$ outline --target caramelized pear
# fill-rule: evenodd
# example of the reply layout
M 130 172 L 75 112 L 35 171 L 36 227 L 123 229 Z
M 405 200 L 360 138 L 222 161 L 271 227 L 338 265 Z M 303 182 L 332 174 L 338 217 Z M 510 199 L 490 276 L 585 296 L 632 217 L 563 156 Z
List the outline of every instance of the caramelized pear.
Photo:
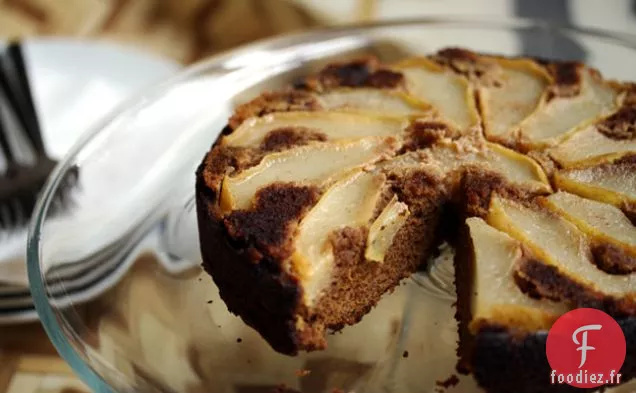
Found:
M 625 160 L 622 159 L 609 163 L 586 167 L 565 169 L 557 172 L 553 178 L 558 189 L 565 191 L 598 201 L 612 204 L 622 209 L 630 205 L 636 204 L 636 160 L 630 159 Z
M 464 130 L 479 124 L 479 117 L 472 94 L 472 89 L 467 80 L 444 69 L 432 61 L 425 58 L 415 58 L 400 63 L 393 68 L 403 74 L 406 80 L 406 88 L 408 93 L 417 99 L 427 103 L 437 110 L 441 117 L 448 119 L 459 129 Z
M 293 267 L 303 281 L 305 301 L 309 305 L 320 295 L 320 291 L 329 284 L 329 275 L 333 267 L 333 254 L 329 240 L 329 236 L 337 230 L 346 227 L 356 228 L 368 225 L 380 196 L 385 177 L 377 173 L 371 173 L 360 171 L 355 171 L 330 187 L 324 194 L 319 201 L 300 223 L 296 240 L 296 250 L 292 258 Z
M 468 327 L 474 335 L 482 325 L 503 326 L 531 332 L 543 329 L 548 329 L 557 318 L 569 309 L 564 303 L 532 299 L 520 290 L 514 279 L 514 273 L 520 261 L 524 258 L 521 247 L 521 243 L 505 233 L 493 228 L 480 218 L 473 217 L 466 220 L 469 231 L 472 270 L 474 274 L 472 289 L 471 312 L 473 319 Z
M 536 111 L 523 121 L 519 127 L 522 138 L 532 146 L 537 147 L 551 146 L 557 143 L 565 136 L 579 128 L 594 122 L 618 109 L 617 101 L 620 93 L 609 84 L 603 81 L 594 71 L 582 68 L 576 70 L 580 75 L 581 91 L 577 95 L 564 97 L 556 96 L 552 97 L 547 96 L 546 101 L 541 104 Z
M 563 167 L 567 168 L 574 167 L 587 166 L 614 160 L 628 154 L 636 154 L 636 139 L 631 140 L 610 138 L 606 135 L 599 131 L 596 125 L 590 125 L 573 134 L 568 137 L 560 144 L 549 150 L 550 156 L 558 162 Z
M 398 232 L 405 224 L 410 214 L 408 207 L 405 203 L 399 201 L 396 194 L 390 201 L 370 227 L 367 242 L 365 254 L 366 259 L 377 262 L 383 262 L 387 252 L 393 243 L 393 239 Z
M 431 106 L 408 95 L 402 92 L 382 90 L 381 89 L 361 88 L 354 89 L 350 88 L 342 88 L 340 89 L 334 89 L 321 94 L 316 98 L 322 107 L 328 110 L 333 110 L 365 113 L 372 116 L 383 115 L 388 116 L 421 117 L 433 111 Z
M 636 304 L 636 274 L 618 275 L 609 274 L 597 268 L 593 261 L 588 237 L 573 224 L 563 217 L 538 204 L 531 206 L 525 206 L 517 202 L 497 197 L 493 197 L 488 217 L 488 223 L 498 229 L 507 233 L 522 243 L 529 251 L 534 258 L 527 266 L 532 268 L 520 268 L 520 274 L 538 288 L 538 292 L 544 297 L 571 302 L 580 307 L 589 306 L 589 302 L 597 301 L 601 304 L 611 304 L 612 309 L 631 310 Z M 554 282 L 559 282 L 569 286 L 571 290 L 562 290 L 561 285 L 555 287 Z
M 510 133 L 514 127 L 535 111 L 541 102 L 546 88 L 550 82 L 549 75 L 532 61 L 526 60 L 494 59 L 495 64 L 500 68 L 495 82 L 478 87 L 481 116 L 483 120 L 486 136 L 494 140 L 505 139 L 505 135 Z
M 389 137 L 399 137 L 408 124 L 408 120 L 392 117 L 339 112 L 280 112 L 257 118 L 248 119 L 237 129 L 222 140 L 225 145 L 233 147 L 258 147 L 269 132 L 279 129 L 290 128 L 305 128 L 325 135 L 328 140 L 335 140 L 359 138 L 374 136 Z
M 227 176 L 223 181 L 220 205 L 222 210 L 226 212 L 237 209 L 245 209 L 249 207 L 256 192 L 260 188 L 276 182 L 287 182 L 316 184 L 321 186 L 332 182 L 350 170 L 371 164 L 393 154 L 396 146 L 392 138 L 373 137 L 351 141 L 341 141 L 330 143 L 318 143 L 291 149 L 265 156 L 259 165 L 248 169 L 234 176 Z
M 604 203 L 584 198 L 565 192 L 561 191 L 546 197 L 547 205 L 550 209 L 564 217 L 575 224 L 580 230 L 592 237 L 600 241 L 609 242 L 627 250 L 636 255 L 636 228 L 629 220 L 622 211 L 614 206 Z

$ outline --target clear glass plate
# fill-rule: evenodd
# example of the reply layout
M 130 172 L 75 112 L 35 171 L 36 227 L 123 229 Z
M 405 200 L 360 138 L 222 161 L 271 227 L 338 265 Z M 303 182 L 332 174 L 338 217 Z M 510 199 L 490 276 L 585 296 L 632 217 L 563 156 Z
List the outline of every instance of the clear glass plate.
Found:
M 195 168 L 226 122 L 233 106 L 266 89 L 278 87 L 332 60 L 363 53 L 374 53 L 387 62 L 407 55 L 428 53 L 450 45 L 494 53 L 583 60 L 612 78 L 636 80 L 636 39 L 598 31 L 554 27 L 525 20 L 456 20 L 430 19 L 315 31 L 261 42 L 209 59 L 126 104 L 76 146 L 50 178 L 31 225 L 28 247 L 29 276 L 39 315 L 59 352 L 95 392 L 269 392 L 281 385 L 303 392 L 328 392 L 337 387 L 344 391 L 431 392 L 443 390 L 439 383 L 455 374 L 457 336 L 453 304 L 452 269 L 446 260 L 437 260 L 429 271 L 409 279 L 358 324 L 329 337 L 329 350 L 292 357 L 277 354 L 253 331 L 226 310 L 210 277 L 201 271 L 193 199 Z M 71 293 L 76 290 L 56 281 L 56 268 L 75 263 L 68 258 L 78 249 L 111 250 L 112 259 L 128 261 L 110 266 L 106 273 L 85 285 L 105 293 L 96 301 L 85 304 Z M 69 213 L 75 225 L 73 233 L 56 230 L 56 219 L 50 210 L 66 173 L 76 164 L 80 169 L 81 196 Z M 446 391 L 479 392 L 471 377 L 462 377 L 459 385 Z M 156 237 L 151 248 L 138 247 L 151 236 Z M 625 385 L 616 391 L 631 391 Z

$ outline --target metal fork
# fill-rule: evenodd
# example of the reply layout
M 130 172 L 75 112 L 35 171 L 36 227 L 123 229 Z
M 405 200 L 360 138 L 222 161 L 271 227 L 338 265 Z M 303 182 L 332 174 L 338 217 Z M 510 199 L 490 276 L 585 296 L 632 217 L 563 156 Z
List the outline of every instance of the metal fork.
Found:
M 33 210 L 40 191 L 57 163 L 48 156 L 42 138 L 40 126 L 32 95 L 21 44 L 17 42 L 11 42 L 2 56 L 0 64 L 0 90 L 10 112 L 17 121 L 19 130 L 26 138 L 35 157 L 34 163 L 30 166 L 17 160 L 19 149 L 11 145 L 9 134 L 11 130 L 6 122 L 2 126 L 3 120 L 0 115 L 0 143 L 7 162 L 7 169 L 4 175 L 0 179 L 0 226 L 4 229 L 10 229 L 23 226 L 28 220 Z M 74 166 L 64 179 L 53 205 L 55 214 L 72 206 L 69 190 L 77 184 L 78 168 Z
M 8 130 L 0 114 L 0 147 L 5 158 L 7 165 L 4 176 L 0 182 L 0 226 L 4 229 L 8 229 L 12 227 L 21 226 L 25 224 L 27 220 L 24 210 L 24 206 L 30 193 L 25 193 L 24 187 L 21 187 L 22 179 L 25 177 L 27 169 L 17 160 L 9 141 Z

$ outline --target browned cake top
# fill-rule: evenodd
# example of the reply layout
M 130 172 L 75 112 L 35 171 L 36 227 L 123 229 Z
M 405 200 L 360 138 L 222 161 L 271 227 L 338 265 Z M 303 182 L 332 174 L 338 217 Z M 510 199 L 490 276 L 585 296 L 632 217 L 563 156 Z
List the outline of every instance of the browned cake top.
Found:
M 266 256 L 302 284 L 304 305 L 313 308 L 330 281 L 335 257 L 330 238 L 344 228 L 358 228 L 366 235 L 365 258 L 369 264 L 384 264 L 395 237 L 411 218 L 421 214 L 416 206 L 426 199 L 460 204 L 471 238 L 476 294 L 472 300 L 473 329 L 484 323 L 509 325 L 530 330 L 548 327 L 557 316 L 574 306 L 599 306 L 616 315 L 636 315 L 636 104 L 634 84 L 604 80 L 598 71 L 577 63 L 486 55 L 452 47 L 427 56 L 408 59 L 386 66 L 371 57 L 330 65 L 293 87 L 266 93 L 237 108 L 225 131 L 206 158 L 202 173 L 210 197 L 209 215 L 222 223 L 236 244 L 249 247 L 255 264 Z M 422 177 L 424 185 L 411 189 L 413 176 Z

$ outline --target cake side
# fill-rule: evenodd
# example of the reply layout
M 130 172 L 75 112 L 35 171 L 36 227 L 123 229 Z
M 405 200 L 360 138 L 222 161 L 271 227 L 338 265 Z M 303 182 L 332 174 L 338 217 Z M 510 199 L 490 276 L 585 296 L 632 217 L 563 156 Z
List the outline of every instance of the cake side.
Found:
M 264 256 L 252 245 L 233 242 L 227 231 L 226 224 L 214 214 L 216 200 L 200 177 L 197 180 L 197 216 L 199 224 L 199 234 L 204 268 L 212 277 L 229 311 L 240 316 L 246 324 L 256 329 L 273 348 L 281 353 L 294 354 L 299 347 L 324 347 L 323 336 L 319 333 L 297 329 L 296 318 L 302 312 L 300 298 L 303 291 L 295 278 L 283 270 L 278 261 Z M 305 196 L 311 195 L 311 190 L 293 189 L 288 194 L 296 192 Z

